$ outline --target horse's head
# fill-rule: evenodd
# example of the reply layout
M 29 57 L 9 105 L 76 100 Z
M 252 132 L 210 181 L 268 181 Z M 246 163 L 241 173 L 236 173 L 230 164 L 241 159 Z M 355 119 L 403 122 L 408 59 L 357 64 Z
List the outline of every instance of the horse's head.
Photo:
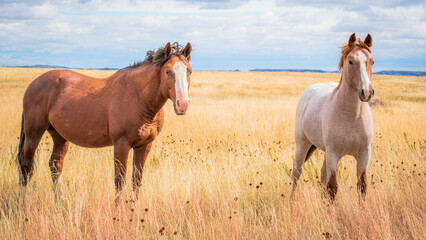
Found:
M 372 38 L 370 34 L 368 34 L 364 41 L 357 39 L 354 32 L 350 37 L 348 43 L 343 48 L 347 47 L 350 51 L 346 57 L 343 64 L 344 72 L 350 86 L 357 90 L 360 100 L 364 102 L 368 102 L 374 95 L 374 90 L 372 86 L 370 81 L 372 76 L 372 67 L 374 63 L 374 60 L 369 47 L 372 47 Z
M 168 42 L 164 48 L 164 57 L 168 59 L 164 64 L 161 69 L 161 83 L 164 95 L 168 98 L 173 101 L 174 110 L 177 115 L 184 115 L 186 112 L 190 104 L 190 100 L 188 94 L 190 83 L 190 76 L 192 72 L 192 69 L 189 63 L 192 47 L 189 42 L 184 49 L 177 49 Z

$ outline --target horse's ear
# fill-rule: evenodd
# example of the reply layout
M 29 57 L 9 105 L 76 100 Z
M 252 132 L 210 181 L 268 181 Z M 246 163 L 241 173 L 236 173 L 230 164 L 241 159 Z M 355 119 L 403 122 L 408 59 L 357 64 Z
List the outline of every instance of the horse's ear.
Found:
M 192 45 L 188 42 L 186 46 L 183 50 L 183 54 L 185 57 L 186 58 L 189 60 L 190 60 L 190 56 L 192 49 Z
M 372 38 L 370 34 L 368 34 L 365 39 L 364 42 L 368 47 L 372 47 Z
M 167 58 L 172 54 L 172 47 L 170 43 L 171 42 L 168 42 L 165 47 L 164 50 L 164 57 Z
M 356 36 L 354 32 L 350 37 L 348 43 L 349 47 L 352 47 L 353 45 L 356 41 Z

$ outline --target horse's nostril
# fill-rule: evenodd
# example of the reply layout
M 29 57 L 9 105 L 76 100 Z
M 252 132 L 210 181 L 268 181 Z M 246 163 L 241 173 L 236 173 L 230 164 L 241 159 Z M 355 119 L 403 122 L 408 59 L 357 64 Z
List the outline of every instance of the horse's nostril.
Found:
M 360 94 L 362 99 L 366 99 L 365 98 L 364 90 L 361 90 Z
M 180 106 L 179 99 L 178 101 L 177 99 L 176 103 L 179 108 Z

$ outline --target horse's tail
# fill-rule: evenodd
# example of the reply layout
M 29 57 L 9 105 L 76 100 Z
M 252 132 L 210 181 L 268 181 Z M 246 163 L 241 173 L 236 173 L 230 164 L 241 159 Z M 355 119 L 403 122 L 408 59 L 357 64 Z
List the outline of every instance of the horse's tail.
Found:
M 25 138 L 24 127 L 24 115 L 22 112 L 21 129 L 19 141 L 18 150 L 17 158 L 19 167 L 20 165 L 20 164 L 23 160 L 23 150 Z

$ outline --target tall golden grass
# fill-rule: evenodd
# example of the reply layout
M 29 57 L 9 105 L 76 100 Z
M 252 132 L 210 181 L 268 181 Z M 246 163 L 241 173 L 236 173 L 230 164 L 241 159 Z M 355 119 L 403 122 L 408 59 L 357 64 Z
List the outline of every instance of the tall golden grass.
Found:
M 359 202 L 356 186 L 355 159 L 345 156 L 338 165 L 339 190 L 334 205 L 322 198 L 319 176 L 324 154 L 318 150 L 305 165 L 295 198 L 290 202 L 292 168 L 295 146 L 293 134 L 297 100 L 305 87 L 317 82 L 338 81 L 339 74 L 300 73 L 212 72 L 193 72 L 190 90 L 191 105 L 186 117 L 175 116 L 170 101 L 165 107 L 165 127 L 155 143 L 146 163 L 139 201 L 131 204 L 131 186 L 127 185 L 122 195 L 123 203 L 117 208 L 114 203 L 113 160 L 112 148 L 86 149 L 72 145 L 66 157 L 62 177 L 63 197 L 55 202 L 48 164 L 52 142 L 47 132 L 37 150 L 35 175 L 27 188 L 25 204 L 19 193 L 17 165 L 15 161 L 19 136 L 23 94 L 29 83 L 47 69 L 0 68 L 0 239 L 156 239 L 161 238 L 182 239 L 425 239 L 426 183 L 425 149 L 426 145 L 426 77 L 372 76 L 376 94 L 371 103 L 375 130 L 372 157 L 368 173 L 368 192 L 365 202 Z M 108 76 L 114 72 L 108 71 L 81 70 L 80 72 L 97 77 Z M 126 182 L 130 181 L 130 163 Z

